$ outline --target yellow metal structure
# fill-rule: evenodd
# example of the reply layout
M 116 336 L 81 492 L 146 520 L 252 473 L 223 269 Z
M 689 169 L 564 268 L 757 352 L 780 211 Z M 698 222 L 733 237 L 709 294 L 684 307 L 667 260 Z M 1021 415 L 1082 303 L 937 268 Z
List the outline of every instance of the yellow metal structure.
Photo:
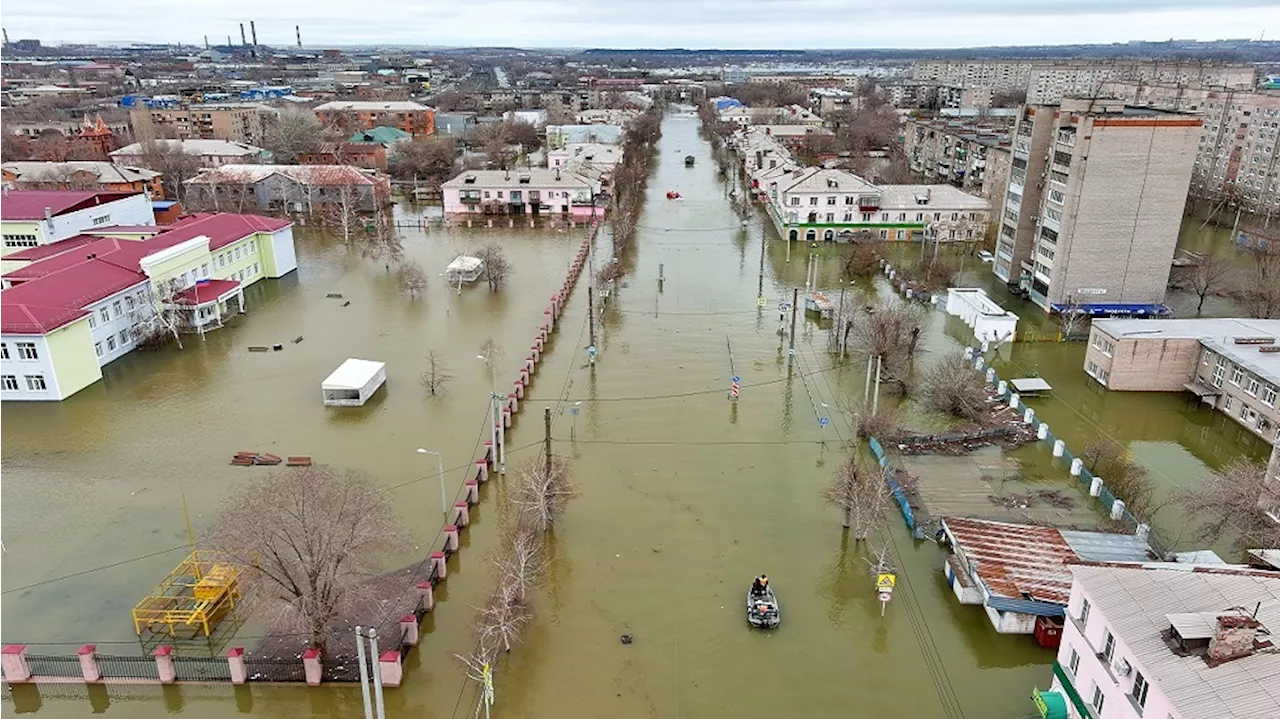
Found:
M 176 637 L 180 631 L 200 632 L 208 637 L 221 619 L 231 612 L 240 596 L 238 584 L 238 570 L 234 565 L 219 561 L 215 554 L 209 551 L 193 550 L 152 592 L 137 603 L 132 611 L 136 634 L 141 635 L 144 629 Z

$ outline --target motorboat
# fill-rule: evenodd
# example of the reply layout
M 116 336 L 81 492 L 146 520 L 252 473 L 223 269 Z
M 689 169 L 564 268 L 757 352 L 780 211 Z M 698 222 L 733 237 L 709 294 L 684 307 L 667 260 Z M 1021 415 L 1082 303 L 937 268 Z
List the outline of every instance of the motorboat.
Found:
M 986 250 L 981 250 L 978 252 L 978 256 L 983 263 L 989 263 L 993 261 L 994 255 L 990 252 Z
M 456 287 L 459 294 L 463 284 L 468 284 L 475 281 L 484 273 L 484 261 L 476 256 L 458 255 L 446 268 L 445 276 L 449 285 Z
M 696 161 L 695 156 L 691 155 L 685 155 L 684 162 L 687 167 L 691 167 L 694 166 Z
M 751 626 L 759 628 L 773 628 L 778 626 L 780 622 L 780 609 L 778 601 L 772 589 L 766 586 L 761 593 L 756 593 L 749 589 L 747 596 L 747 620 Z
M 680 199 L 681 197 L 680 193 L 673 190 L 669 190 L 666 194 L 666 199 Z

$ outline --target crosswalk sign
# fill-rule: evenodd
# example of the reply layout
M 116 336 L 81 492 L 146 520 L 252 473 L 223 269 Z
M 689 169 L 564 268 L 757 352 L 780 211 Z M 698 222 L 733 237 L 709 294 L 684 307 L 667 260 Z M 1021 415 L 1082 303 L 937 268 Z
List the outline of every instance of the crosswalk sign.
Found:
M 889 573 L 883 573 L 877 575 L 877 589 L 881 591 L 892 591 L 896 582 L 896 575 Z

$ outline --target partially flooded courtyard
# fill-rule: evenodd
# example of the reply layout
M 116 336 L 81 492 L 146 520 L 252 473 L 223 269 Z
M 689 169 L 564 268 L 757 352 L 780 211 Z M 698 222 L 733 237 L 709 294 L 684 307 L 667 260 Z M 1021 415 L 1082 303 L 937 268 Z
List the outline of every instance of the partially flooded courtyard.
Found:
M 552 407 L 555 452 L 569 457 L 578 495 L 552 533 L 550 568 L 535 599 L 535 621 L 498 669 L 496 715 L 508 717 L 842 716 L 909 717 L 1022 717 L 1031 713 L 1030 688 L 1048 685 L 1053 654 L 1025 636 L 997 636 L 980 609 L 955 603 L 941 570 L 945 552 L 931 541 L 913 540 L 895 512 L 884 537 L 899 567 L 899 588 L 882 619 L 864 548 L 842 536 L 839 517 L 818 495 L 845 454 L 851 428 L 836 408 L 863 391 L 863 359 L 833 365 L 824 330 L 804 321 L 790 372 L 776 304 L 804 285 L 805 249 L 773 241 L 762 214 L 740 224 L 694 116 L 675 112 L 666 118 L 641 226 L 625 279 L 597 327 L 598 363 L 587 362 L 586 281 L 580 281 L 525 401 L 529 406 L 508 436 L 508 466 L 537 455 L 541 407 Z M 442 452 L 449 494 L 457 492 L 485 437 L 491 377 L 476 353 L 489 337 L 502 349 L 496 380 L 509 383 L 586 230 L 575 229 L 406 229 L 405 248 L 433 277 L 425 295 L 410 299 L 392 274 L 320 231 L 298 229 L 298 275 L 247 291 L 249 314 L 228 328 L 160 353 L 133 353 L 108 367 L 104 381 L 59 404 L 4 405 L 4 639 L 50 655 L 95 642 L 103 653 L 140 653 L 128 610 L 186 551 L 183 496 L 197 535 L 228 492 L 266 471 L 227 464 L 239 449 L 313 455 L 315 461 L 366 471 L 392 490 L 402 516 L 421 543 L 402 564 L 432 549 L 441 521 L 435 459 L 415 453 L 417 447 Z M 1233 456 L 1262 449 L 1228 419 L 1188 406 L 1179 395 L 1105 394 L 1085 383 L 1082 343 L 1005 347 L 994 365 L 1005 376 L 1042 375 L 1056 388 L 1035 409 L 1073 447 L 1101 432 L 1124 440 L 1165 489 L 1189 483 Z M 108 687 L 16 687 L 2 710 L 71 718 L 104 712 L 133 716 L 358 716 L 361 695 L 356 685 Z M 502 479 L 487 484 L 419 647 L 408 655 L 403 687 L 388 690 L 388 715 L 439 718 L 473 715 L 477 694 L 453 654 L 468 651 L 471 610 L 490 586 L 486 553 L 495 542 L 491 513 Z M 322 408 L 318 382 L 348 356 L 388 362 L 387 388 L 363 409 Z M 437 275 L 459 250 L 498 241 L 517 269 L 502 293 L 472 287 L 455 294 Z M 774 633 L 748 632 L 740 607 L 750 577 L 765 571 L 773 578 L 785 619 Z M 1010 453 L 1025 475 L 1070 488 L 1043 448 L 1030 445 Z M 439 351 L 457 376 L 445 395 L 431 399 L 417 381 L 430 349 Z M 934 311 L 927 334 L 927 358 L 963 345 L 965 326 Z M 839 293 L 840 248 L 819 250 L 819 290 Z M 1166 543 L 1193 546 L 1172 517 L 1156 526 Z M 251 620 L 222 647 L 251 644 L 266 629 Z M 732 376 L 741 377 L 741 399 L 727 400 Z M 862 282 L 849 293 L 884 292 L 878 283 Z M 969 276 L 984 284 L 990 274 L 977 261 Z M 247 346 L 278 344 L 281 352 L 249 353 Z M 1028 323 L 1040 322 L 1027 307 L 1013 307 Z M 756 307 L 761 271 L 767 308 Z

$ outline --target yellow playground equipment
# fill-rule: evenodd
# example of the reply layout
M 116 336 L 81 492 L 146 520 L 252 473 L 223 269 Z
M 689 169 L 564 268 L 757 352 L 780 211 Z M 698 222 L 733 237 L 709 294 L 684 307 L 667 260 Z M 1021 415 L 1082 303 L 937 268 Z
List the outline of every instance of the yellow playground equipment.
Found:
M 136 632 L 140 637 L 145 629 L 153 633 L 164 633 L 176 638 L 180 633 L 203 633 L 207 638 L 222 619 L 230 613 L 240 595 L 238 583 L 239 571 L 233 564 L 219 561 L 214 553 L 206 550 L 193 550 L 191 554 L 145 597 L 134 606 L 132 614 Z

